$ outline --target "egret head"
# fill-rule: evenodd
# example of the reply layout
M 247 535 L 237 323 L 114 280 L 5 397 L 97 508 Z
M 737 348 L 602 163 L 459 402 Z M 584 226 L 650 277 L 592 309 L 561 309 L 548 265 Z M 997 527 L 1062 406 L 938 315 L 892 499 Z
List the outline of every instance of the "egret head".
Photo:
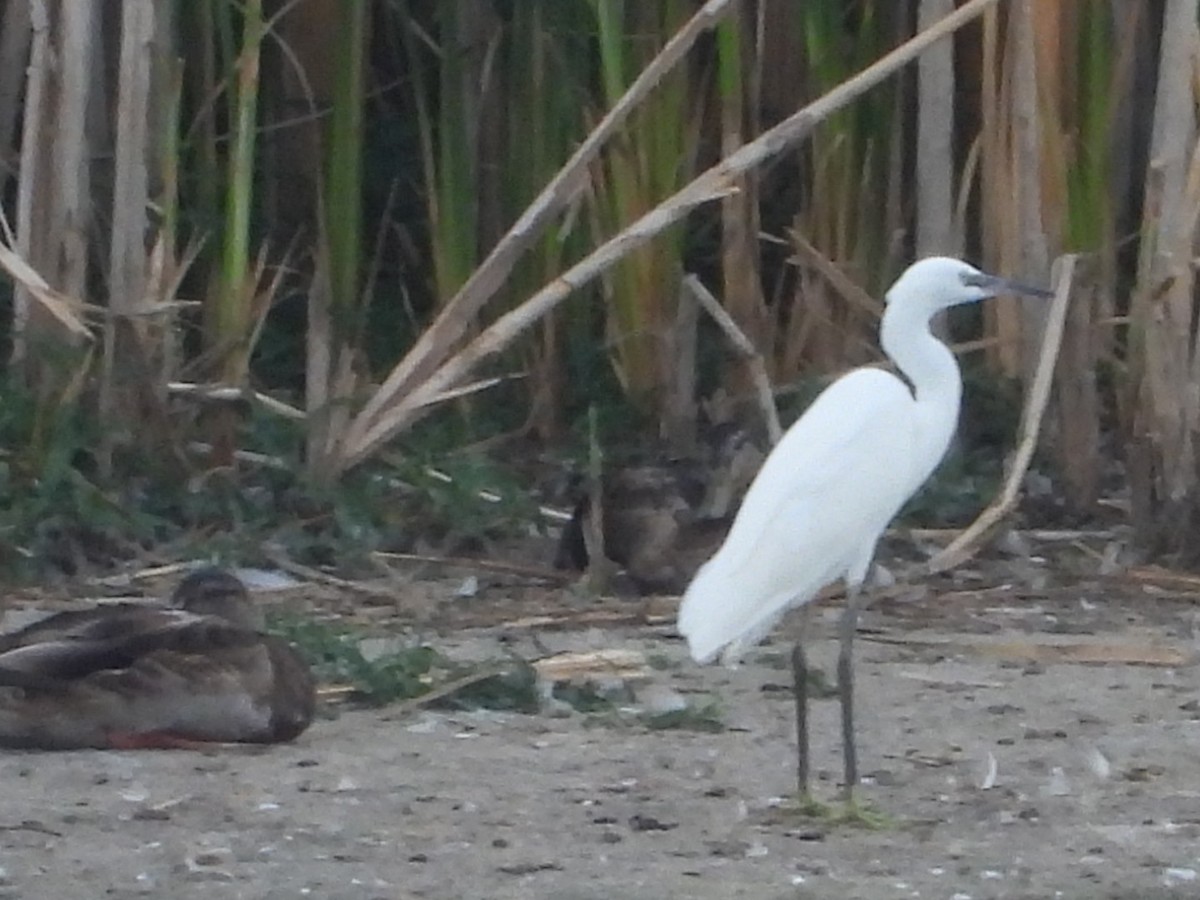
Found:
M 1041 297 L 1052 297 L 1052 292 L 1018 283 L 1002 277 L 987 274 L 960 260 L 947 257 L 928 257 L 915 262 L 901 275 L 888 291 L 886 298 L 888 304 L 922 305 L 931 313 L 956 305 L 975 302 L 1002 294 L 1017 294 Z

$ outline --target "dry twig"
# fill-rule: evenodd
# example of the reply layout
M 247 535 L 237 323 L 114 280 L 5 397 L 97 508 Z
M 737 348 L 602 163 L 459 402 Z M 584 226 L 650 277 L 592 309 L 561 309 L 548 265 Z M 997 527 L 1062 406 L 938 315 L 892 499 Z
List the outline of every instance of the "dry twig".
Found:
M 762 355 L 703 283 L 694 275 L 687 275 L 684 280 L 684 284 L 714 321 L 723 331 L 736 351 L 748 364 L 755 387 L 758 404 L 768 431 L 768 435 L 772 445 L 777 444 L 783 435 L 772 389 Z
M 933 44 L 944 39 L 994 6 L 999 0 L 968 0 L 964 5 L 731 154 L 629 226 L 513 310 L 501 316 L 464 347 L 438 364 L 435 357 L 448 353 L 447 343 L 434 347 L 419 360 L 405 359 L 351 424 L 334 466 L 342 471 L 361 462 L 394 435 L 420 417 L 439 396 L 457 386 L 478 364 L 498 353 L 576 290 L 698 207 L 734 192 L 740 177 L 799 143 L 822 121 L 892 75 Z M 459 312 L 474 314 L 499 285 L 512 266 L 507 260 L 490 268 L 486 280 L 479 271 L 464 288 L 479 285 L 473 304 Z M 534 207 L 543 207 L 550 201 L 544 194 L 518 224 L 523 230 L 517 238 L 527 238 Z M 449 329 L 454 337 L 466 329 L 467 321 L 444 324 L 445 315 L 429 331 Z M 678 34 L 650 65 L 656 67 L 668 52 L 680 53 Z M 690 29 L 716 6 L 710 2 L 679 34 Z M 597 150 L 594 132 L 585 144 Z M 633 92 L 633 87 L 618 105 L 625 105 Z M 705 29 L 715 20 L 709 18 L 699 23 Z M 568 167 L 580 165 L 578 152 Z M 609 126 L 616 107 L 602 124 Z M 554 185 L 563 188 L 561 172 Z M 634 87 L 643 83 L 645 71 Z M 423 336 L 421 346 L 431 344 Z M 512 244 L 508 235 L 501 243 Z
M 488 666 L 447 682 L 419 696 L 412 698 L 397 705 L 388 717 L 393 718 L 401 717 L 454 694 L 466 688 L 503 674 L 512 668 L 514 663 L 506 662 Z
M 401 561 L 449 567 L 455 567 L 537 579 L 562 584 L 566 584 L 575 580 L 574 574 L 542 567 L 498 560 L 487 560 L 462 557 L 453 557 L 382 551 L 375 551 L 371 554 L 378 559 Z
M 1034 380 L 1021 416 L 1018 447 L 1001 493 L 957 539 L 930 560 L 928 567 L 930 573 L 938 573 L 953 567 L 974 555 L 991 532 L 1015 507 L 1021 483 L 1031 462 L 1050 395 L 1050 389 L 1061 340 L 1073 280 L 1076 256 L 1068 255 L 1061 258 L 1056 291 L 1049 313 Z
M 685 58 L 697 39 L 718 23 L 727 13 L 732 0 L 708 0 L 650 62 L 513 226 L 504 235 L 455 296 L 444 305 L 435 322 L 422 335 L 352 422 L 339 453 L 344 457 L 338 464 L 347 467 L 361 460 L 382 441 L 374 437 L 382 429 L 390 435 L 404 425 L 403 413 L 412 407 L 403 400 L 423 388 L 430 377 L 443 368 L 447 357 L 480 311 L 504 283 L 521 255 L 536 241 L 552 218 L 574 201 L 585 183 L 588 169 L 608 139 L 620 129 L 629 116 L 679 62 Z M 454 390 L 461 378 L 446 380 L 433 390 L 435 394 Z
M 322 584 L 357 593 L 398 606 L 401 599 L 399 592 L 396 587 L 382 587 L 372 584 L 343 579 L 293 561 L 278 550 L 267 548 L 263 553 L 272 563 L 284 571 L 309 581 Z

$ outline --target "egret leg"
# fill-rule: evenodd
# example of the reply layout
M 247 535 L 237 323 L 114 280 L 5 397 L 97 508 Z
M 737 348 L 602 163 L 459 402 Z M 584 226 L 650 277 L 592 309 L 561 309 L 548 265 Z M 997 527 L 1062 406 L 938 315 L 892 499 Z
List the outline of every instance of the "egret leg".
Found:
M 802 639 L 793 644 L 791 657 L 793 676 L 797 741 L 797 772 L 799 795 L 802 803 L 809 799 L 809 756 L 808 707 L 808 667 Z
M 854 730 L 853 703 L 854 683 L 853 660 L 853 643 L 858 621 L 858 586 L 850 586 L 847 591 L 846 603 L 840 621 L 840 649 L 838 663 L 838 682 L 841 705 L 841 718 L 844 770 L 844 799 L 847 804 L 853 803 L 853 793 L 858 781 L 857 757 Z

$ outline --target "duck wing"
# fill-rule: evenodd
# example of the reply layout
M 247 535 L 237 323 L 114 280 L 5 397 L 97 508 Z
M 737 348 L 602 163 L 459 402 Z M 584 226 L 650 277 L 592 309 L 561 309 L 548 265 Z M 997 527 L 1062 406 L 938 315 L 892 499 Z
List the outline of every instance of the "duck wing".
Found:
M 19 672 L 54 679 L 77 680 L 95 671 L 122 669 L 133 665 L 140 657 L 158 650 L 203 654 L 222 648 L 249 645 L 261 639 L 257 633 L 243 629 L 217 617 L 195 615 L 184 611 L 141 607 L 128 610 L 114 610 L 112 615 L 97 616 L 62 613 L 11 636 L 13 646 L 0 652 L 0 671 Z
M 179 620 L 182 611 L 162 607 L 127 603 L 120 603 L 84 610 L 73 610 L 56 613 L 39 620 L 17 631 L 0 635 L 0 654 L 15 648 L 57 640 L 107 640 L 158 627 Z
M 171 621 L 159 619 L 156 626 L 109 640 L 66 639 L 17 648 L 0 655 L 0 746 L 46 749 L 93 747 L 165 747 L 200 742 L 278 742 L 292 739 L 310 725 L 315 705 L 315 684 L 307 665 L 285 641 L 231 624 L 217 617 L 181 613 Z

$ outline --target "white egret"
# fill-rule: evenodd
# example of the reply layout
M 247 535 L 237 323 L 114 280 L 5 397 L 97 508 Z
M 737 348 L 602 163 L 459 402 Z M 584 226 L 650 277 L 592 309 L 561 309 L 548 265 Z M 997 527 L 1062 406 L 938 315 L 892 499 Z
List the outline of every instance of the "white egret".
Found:
M 852 643 L 857 624 L 857 594 L 872 561 L 877 541 L 892 518 L 929 477 L 944 456 L 957 423 L 963 385 L 954 355 L 930 330 L 930 318 L 940 310 L 1006 293 L 1051 297 L 1050 292 L 989 275 L 957 259 L 937 257 L 917 261 L 889 289 L 880 331 L 881 346 L 904 378 L 870 367 L 850 371 L 829 386 L 788 430 L 763 463 L 722 546 L 698 572 L 685 593 L 677 623 L 697 663 L 708 663 L 720 654 L 727 665 L 764 637 L 787 609 L 808 603 L 822 587 L 842 578 L 848 595 L 841 621 L 838 669 L 846 800 L 851 802 L 858 775 L 853 725 Z M 797 702 L 798 768 L 801 796 L 808 793 L 807 668 L 801 641 L 792 653 Z

